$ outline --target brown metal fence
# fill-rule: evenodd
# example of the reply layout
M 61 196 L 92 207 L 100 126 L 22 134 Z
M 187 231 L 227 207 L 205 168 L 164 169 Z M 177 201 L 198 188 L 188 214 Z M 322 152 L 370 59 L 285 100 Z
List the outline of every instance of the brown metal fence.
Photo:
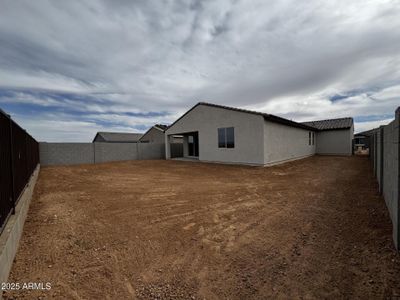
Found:
M 14 213 L 15 207 L 18 200 L 29 180 L 39 162 L 39 146 L 37 141 L 33 138 L 6 114 L 0 110 L 0 232 L 1 232 L 10 214 Z

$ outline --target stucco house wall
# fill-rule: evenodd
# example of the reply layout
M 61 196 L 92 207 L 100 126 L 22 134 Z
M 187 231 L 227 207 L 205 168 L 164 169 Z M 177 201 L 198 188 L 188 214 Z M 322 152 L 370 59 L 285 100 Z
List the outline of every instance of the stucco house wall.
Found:
M 303 158 L 309 156 L 314 155 L 316 151 L 316 132 L 272 122 L 265 120 L 264 123 L 264 165 L 271 165 L 287 161 Z M 311 145 L 309 145 L 309 132 L 314 133 L 314 146 L 312 143 L 312 135 L 311 138 Z
M 317 154 L 332 155 L 352 155 L 352 142 L 354 135 L 354 130 L 353 126 L 349 129 L 343 129 L 322 131 L 317 133 L 317 139 L 316 152 Z
M 149 131 L 144 134 L 140 139 L 140 142 L 159 143 L 164 143 L 165 141 L 164 132 L 154 127 L 152 127 Z
M 166 157 L 169 158 L 168 135 L 179 134 L 191 132 L 198 132 L 199 144 L 199 160 L 228 163 L 237 163 L 255 165 L 264 165 L 264 119 L 261 115 L 257 115 L 215 107 L 211 107 L 204 105 L 198 105 L 190 111 L 170 127 L 166 132 Z M 225 127 L 234 127 L 235 144 L 235 148 L 218 148 L 218 128 L 223 128 Z

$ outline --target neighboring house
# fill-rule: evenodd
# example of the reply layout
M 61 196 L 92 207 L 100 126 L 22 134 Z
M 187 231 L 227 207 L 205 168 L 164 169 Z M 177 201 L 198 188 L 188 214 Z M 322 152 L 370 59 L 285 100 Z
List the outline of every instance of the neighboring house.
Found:
M 369 153 L 370 141 L 370 136 L 373 132 L 373 130 L 368 130 L 370 131 L 366 131 L 358 133 L 354 135 L 354 152 L 360 154 L 367 154 Z
M 142 135 L 143 134 L 137 133 L 130 133 L 110 132 L 98 132 L 95 136 L 93 140 L 93 142 L 97 142 L 116 143 L 134 143 L 138 142 Z
M 331 155 L 351 155 L 353 150 L 352 143 L 354 136 L 354 126 L 352 118 L 339 118 L 337 119 L 332 119 L 316 121 L 307 122 L 303 122 L 303 124 L 316 128 L 318 130 L 316 138 L 317 142 L 316 153 L 318 154 Z
M 165 131 L 168 127 L 168 125 L 159 124 L 155 124 L 157 125 L 152 126 L 148 131 L 143 134 L 139 141 L 143 143 L 165 143 Z M 183 136 L 179 135 L 173 135 L 171 139 L 171 143 L 183 143 Z
M 165 143 L 164 131 L 169 127 L 166 125 L 161 124 L 157 124 L 153 126 L 148 130 L 148 131 L 143 134 L 139 141 L 143 143 Z
M 166 152 L 166 159 L 171 158 L 171 136 L 176 135 L 183 135 L 183 157 L 197 159 L 203 161 L 244 164 L 265 166 L 310 156 L 317 153 L 319 148 L 323 153 L 351 155 L 352 133 L 353 125 L 349 128 L 338 128 L 337 124 L 328 129 L 319 129 L 315 126 L 299 123 L 269 114 L 207 103 L 201 102 L 193 107 L 165 130 Z M 337 147 L 333 142 L 346 143 L 346 146 Z M 318 148 L 318 136 L 321 140 L 321 144 Z M 333 144 L 333 148 L 329 151 L 325 150 Z
M 165 131 L 169 126 L 161 124 L 156 124 L 150 128 L 147 132 L 143 134 L 139 141 L 141 143 L 148 143 L 165 144 Z M 183 136 L 175 135 L 170 137 L 170 155 L 172 158 L 179 157 L 183 157 Z

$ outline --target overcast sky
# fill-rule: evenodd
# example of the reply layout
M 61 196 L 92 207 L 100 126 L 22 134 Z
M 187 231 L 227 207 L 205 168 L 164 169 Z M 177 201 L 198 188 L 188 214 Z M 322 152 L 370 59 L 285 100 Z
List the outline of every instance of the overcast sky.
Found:
M 91 141 L 96 131 L 125 131 L 142 132 L 155 123 L 170 123 L 200 100 L 204 101 L 266 112 L 299 121 L 351 116 L 355 119 L 356 131 L 366 130 L 390 122 L 400 101 L 400 0 L 292 1 L 243 1 L 239 0 L 187 1 L 84 1 L 0 0 L 0 107 L 7 112 L 36 138 L 42 141 Z

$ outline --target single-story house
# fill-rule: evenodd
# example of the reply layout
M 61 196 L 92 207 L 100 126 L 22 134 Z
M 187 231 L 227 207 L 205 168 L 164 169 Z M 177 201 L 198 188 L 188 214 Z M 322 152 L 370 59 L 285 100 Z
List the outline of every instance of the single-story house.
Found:
M 156 124 L 153 126 L 145 132 L 139 140 L 140 142 L 145 143 L 165 143 L 165 139 L 164 134 L 165 130 L 169 127 L 166 125 L 160 124 Z
M 93 144 L 95 142 L 116 143 L 134 143 L 138 142 L 142 135 L 141 133 L 131 133 L 111 132 L 98 132 L 95 136 L 93 140 Z
M 140 139 L 139 141 L 140 143 L 163 144 L 165 145 L 165 131 L 169 126 L 161 124 L 156 124 L 146 131 Z M 180 157 L 184 156 L 183 155 L 183 136 L 179 135 L 172 135 L 169 140 L 170 142 L 170 158 Z
M 301 123 L 317 129 L 316 136 L 316 154 L 333 155 L 352 155 L 352 143 L 354 135 L 354 128 L 353 119 L 349 117 L 345 118 L 341 118 L 306 122 Z
M 351 118 L 300 123 L 266 113 L 258 112 L 208 103 L 200 102 L 193 107 L 168 127 L 165 132 L 166 158 L 171 159 L 171 136 L 178 135 L 183 135 L 183 157 L 202 161 L 245 164 L 251 165 L 266 166 L 306 157 L 316 154 L 352 155 L 353 119 Z
M 356 153 L 363 154 L 367 154 L 369 153 L 370 141 L 370 136 L 372 135 L 373 131 L 374 130 L 367 130 L 369 131 L 360 132 L 354 135 L 354 152 Z
M 165 131 L 168 127 L 168 125 L 160 124 L 156 124 L 146 131 L 142 136 L 139 141 L 142 143 L 165 143 Z M 171 139 L 171 143 L 175 143 L 182 144 L 183 142 L 183 136 L 179 135 L 173 135 Z

